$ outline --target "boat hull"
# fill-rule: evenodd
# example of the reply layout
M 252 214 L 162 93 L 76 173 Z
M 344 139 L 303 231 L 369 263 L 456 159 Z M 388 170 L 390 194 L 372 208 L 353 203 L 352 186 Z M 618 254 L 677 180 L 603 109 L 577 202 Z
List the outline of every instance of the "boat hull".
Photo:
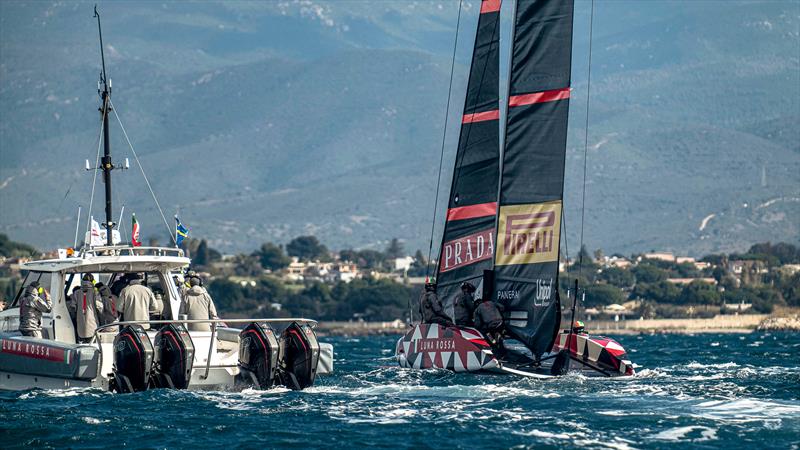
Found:
M 628 359 L 625 349 L 613 339 L 602 336 L 593 336 L 586 334 L 572 334 L 567 331 L 562 331 L 558 336 L 553 348 L 553 353 L 564 351 L 568 352 L 571 360 L 570 364 L 571 370 L 580 370 L 588 372 L 594 372 L 610 377 L 635 376 L 634 364 Z
M 499 364 L 489 344 L 481 333 L 474 328 L 453 326 L 447 327 L 436 324 L 417 324 L 398 341 L 396 348 L 396 357 L 401 367 L 419 369 L 445 369 L 457 372 L 478 372 L 496 369 Z

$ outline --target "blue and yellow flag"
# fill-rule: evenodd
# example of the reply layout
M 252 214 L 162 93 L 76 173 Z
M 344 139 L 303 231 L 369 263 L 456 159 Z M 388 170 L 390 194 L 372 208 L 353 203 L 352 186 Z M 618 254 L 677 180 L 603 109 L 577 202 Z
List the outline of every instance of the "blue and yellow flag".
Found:
M 184 239 L 188 237 L 189 231 L 186 227 L 183 226 L 180 220 L 176 214 L 175 218 L 176 222 L 176 246 L 180 247 Z

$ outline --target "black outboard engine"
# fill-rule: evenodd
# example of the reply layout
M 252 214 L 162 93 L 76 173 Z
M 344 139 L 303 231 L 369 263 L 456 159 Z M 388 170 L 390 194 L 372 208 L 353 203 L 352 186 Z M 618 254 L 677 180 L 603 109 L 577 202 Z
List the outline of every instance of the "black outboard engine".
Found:
M 154 352 L 152 344 L 143 327 L 135 324 L 124 326 L 114 339 L 114 355 L 113 373 L 116 390 L 123 393 L 130 392 L 135 392 L 147 390 L 149 384 Z
M 240 334 L 239 355 L 239 374 L 236 378 L 236 384 L 254 386 L 262 389 L 269 389 L 275 384 L 278 365 L 280 348 L 274 330 L 267 324 L 262 322 L 250 323 Z
M 168 324 L 161 328 L 154 338 L 155 351 L 153 369 L 153 383 L 155 387 L 178 389 L 186 389 L 190 383 L 195 349 L 190 336 L 185 326 L 181 324 Z
M 320 354 L 320 349 L 314 330 L 307 324 L 300 324 L 294 322 L 285 329 L 281 336 L 281 355 L 280 376 L 282 384 L 294 390 L 300 390 L 312 385 L 314 381 Z

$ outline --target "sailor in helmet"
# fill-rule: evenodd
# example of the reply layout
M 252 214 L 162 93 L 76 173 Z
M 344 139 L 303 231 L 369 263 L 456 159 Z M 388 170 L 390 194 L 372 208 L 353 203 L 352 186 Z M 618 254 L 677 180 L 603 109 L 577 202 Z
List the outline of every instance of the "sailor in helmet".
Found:
M 41 322 L 42 314 L 52 310 L 52 301 L 48 292 L 41 287 L 38 281 L 34 281 L 26 287 L 23 295 L 20 301 L 20 307 L 19 311 L 20 315 L 19 326 L 19 330 L 23 336 L 28 336 L 38 338 L 42 338 L 42 331 Z
M 487 298 L 483 298 L 475 309 L 474 316 L 475 327 L 482 333 L 493 346 L 499 347 L 502 341 L 502 337 L 504 329 L 504 322 L 502 314 L 503 307 Z
M 461 293 L 454 299 L 454 321 L 457 326 L 465 326 L 469 327 L 473 326 L 473 322 L 472 318 L 475 305 L 474 294 L 476 290 L 475 286 L 469 282 L 464 282 L 461 286 Z
M 578 320 L 574 322 L 572 330 L 572 333 L 577 334 L 586 334 L 585 329 L 585 325 L 583 321 Z
M 453 324 L 451 319 L 445 312 L 436 292 L 436 282 L 430 279 L 427 279 L 422 293 L 419 300 L 419 311 L 422 318 L 422 323 L 435 323 L 444 326 L 452 326 Z

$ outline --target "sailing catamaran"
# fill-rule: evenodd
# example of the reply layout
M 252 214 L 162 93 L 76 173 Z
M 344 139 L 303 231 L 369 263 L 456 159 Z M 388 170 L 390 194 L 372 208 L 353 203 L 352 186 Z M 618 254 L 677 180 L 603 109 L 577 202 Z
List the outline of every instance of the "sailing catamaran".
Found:
M 437 272 L 437 291 L 451 317 L 461 283 L 468 282 L 477 288 L 476 297 L 488 298 L 504 307 L 504 326 L 510 338 L 494 348 L 477 328 L 419 323 L 397 342 L 396 356 L 401 366 L 412 368 L 443 368 L 459 372 L 500 371 L 529 376 L 555 376 L 572 369 L 599 376 L 633 376 L 634 370 L 621 345 L 609 338 L 573 332 L 571 325 L 560 332 L 562 306 L 558 288 L 568 111 L 570 98 L 573 0 L 517 0 L 514 13 L 505 130 L 504 151 L 500 154 L 499 34 L 501 0 L 482 0 Z
M 98 91 L 101 97 L 103 157 L 97 156 L 99 167 L 86 169 L 102 172 L 105 186 L 105 222 L 86 233 L 85 246 L 77 254 L 68 256 L 66 252 L 58 258 L 28 262 L 22 266 L 27 274 L 20 290 L 7 309 L 0 313 L 0 390 L 53 389 L 92 387 L 120 392 L 142 391 L 154 387 L 182 389 L 224 390 L 251 387 L 266 389 L 279 384 L 293 389 L 302 389 L 313 384 L 317 376 L 333 371 L 333 345 L 318 342 L 314 331 L 315 321 L 301 318 L 283 319 L 258 318 L 229 320 L 180 318 L 179 313 L 183 295 L 184 273 L 192 261 L 177 248 L 138 246 L 134 236 L 132 244 L 121 244 L 112 214 L 111 175 L 115 167 L 111 158 L 109 140 L 109 112 L 120 120 L 110 100 L 111 82 L 106 76 L 104 59 Z M 108 286 L 133 274 L 144 278 L 144 285 L 163 296 L 163 309 L 154 320 L 127 320 L 101 324 L 87 342 L 80 342 L 68 306 L 69 293 L 81 285 L 82 276 L 90 275 Z M 41 337 L 20 336 L 20 301 L 26 291 L 32 292 L 37 286 L 51 295 L 52 309 L 41 316 Z M 87 308 L 87 295 L 83 294 L 83 309 Z M 99 32 L 100 19 L 95 8 Z M 100 33 L 101 56 L 103 47 Z M 240 325 L 245 329 L 229 327 Z

